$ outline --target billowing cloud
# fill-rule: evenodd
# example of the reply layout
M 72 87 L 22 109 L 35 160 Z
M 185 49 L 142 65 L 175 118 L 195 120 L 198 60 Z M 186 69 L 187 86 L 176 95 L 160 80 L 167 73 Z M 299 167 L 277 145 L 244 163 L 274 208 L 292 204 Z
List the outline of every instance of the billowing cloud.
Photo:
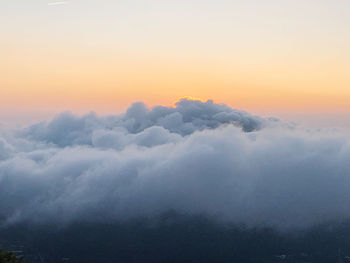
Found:
M 244 223 L 255 226 L 265 224 L 280 226 L 306 226 L 330 220 L 340 220 L 350 218 L 350 209 L 347 205 L 350 201 L 350 148 L 348 136 L 335 133 L 292 128 L 272 120 L 267 120 L 211 102 L 181 100 L 174 108 L 159 106 L 148 110 L 143 103 L 135 103 L 123 115 L 103 117 L 92 114 L 80 117 L 67 113 L 58 116 L 48 123 L 40 123 L 19 131 L 3 132 L 0 141 L 0 219 L 2 224 L 21 222 L 48 222 L 67 223 L 79 221 L 119 221 L 141 216 L 152 217 L 172 209 L 187 214 L 204 214 L 235 223 Z
M 99 130 L 107 130 L 111 136 L 111 132 L 118 136 L 116 133 L 123 134 L 138 134 L 152 127 L 160 127 L 171 133 L 183 136 L 206 129 L 213 129 L 218 127 L 223 124 L 234 124 L 240 127 L 245 131 L 252 131 L 257 130 L 263 127 L 265 121 L 261 118 L 247 113 L 243 111 L 235 110 L 223 104 L 216 104 L 210 100 L 205 102 L 183 99 L 176 103 L 176 107 L 170 107 L 158 106 L 149 110 L 144 103 L 139 102 L 132 104 L 125 114 L 118 116 L 111 116 L 104 118 L 99 118 L 94 114 L 90 114 L 82 117 L 78 117 L 70 113 L 64 113 L 58 116 L 48 123 L 44 122 L 38 124 L 21 131 L 22 136 L 32 140 L 52 143 L 58 146 L 87 145 L 92 145 L 93 141 L 94 133 Z M 153 132 L 161 131 L 153 128 Z

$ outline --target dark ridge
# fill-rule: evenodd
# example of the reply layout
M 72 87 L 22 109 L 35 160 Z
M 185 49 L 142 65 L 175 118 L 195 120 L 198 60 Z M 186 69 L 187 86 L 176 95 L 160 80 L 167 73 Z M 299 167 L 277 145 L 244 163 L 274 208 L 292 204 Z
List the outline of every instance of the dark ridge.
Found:
M 155 220 L 139 219 L 121 223 L 77 223 L 62 228 L 46 225 L 19 225 L 1 229 L 0 234 L 1 244 L 15 245 L 25 248 L 23 253 L 35 263 L 43 260 L 47 263 L 65 262 L 112 262 L 199 262 L 241 262 L 313 262 L 317 263 L 336 262 L 340 259 L 347 263 L 350 252 L 350 223 L 317 226 L 303 231 L 291 232 L 280 232 L 274 229 L 265 227 L 253 228 L 229 224 L 223 224 L 202 216 L 186 216 L 169 213 Z

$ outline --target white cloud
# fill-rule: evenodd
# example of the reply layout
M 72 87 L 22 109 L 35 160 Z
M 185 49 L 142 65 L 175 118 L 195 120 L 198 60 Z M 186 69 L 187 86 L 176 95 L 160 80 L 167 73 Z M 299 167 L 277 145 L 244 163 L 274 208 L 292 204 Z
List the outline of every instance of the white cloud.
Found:
M 63 5 L 68 3 L 68 1 L 58 1 L 54 2 L 51 2 L 46 5 L 52 6 Z
M 60 115 L 49 123 L 42 123 L 14 132 L 4 132 L 0 141 L 0 219 L 3 224 L 18 222 L 48 222 L 67 223 L 82 220 L 92 221 L 121 220 L 139 216 L 155 216 L 170 209 L 191 214 L 207 214 L 224 220 L 251 225 L 271 224 L 282 227 L 291 226 L 305 226 L 329 220 L 338 220 L 350 217 L 350 209 L 347 205 L 350 201 L 350 153 L 349 136 L 328 132 L 303 130 L 274 121 L 270 121 L 214 103 L 182 100 L 176 108 L 156 107 L 150 110 L 140 103 L 132 105 L 124 115 L 100 118 L 93 114 L 80 117 L 67 113 Z

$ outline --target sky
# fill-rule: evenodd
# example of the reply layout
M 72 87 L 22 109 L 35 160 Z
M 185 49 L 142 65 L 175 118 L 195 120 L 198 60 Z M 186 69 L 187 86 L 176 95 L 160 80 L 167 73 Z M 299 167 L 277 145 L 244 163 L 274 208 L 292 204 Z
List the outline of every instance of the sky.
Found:
M 320 122 L 327 116 L 328 124 L 350 123 L 349 115 L 350 105 L 350 36 L 348 32 L 350 21 L 348 13 L 350 2 L 346 0 L 278 0 L 214 0 L 179 0 L 173 1 L 147 0 L 74 0 L 60 1 L 38 0 L 0 0 L 0 73 L 0 123 L 21 123 L 47 119 L 60 112 L 67 110 L 80 114 L 92 111 L 102 114 L 122 112 L 134 101 L 143 101 L 148 105 L 172 105 L 181 96 L 192 96 L 221 103 L 257 114 Z

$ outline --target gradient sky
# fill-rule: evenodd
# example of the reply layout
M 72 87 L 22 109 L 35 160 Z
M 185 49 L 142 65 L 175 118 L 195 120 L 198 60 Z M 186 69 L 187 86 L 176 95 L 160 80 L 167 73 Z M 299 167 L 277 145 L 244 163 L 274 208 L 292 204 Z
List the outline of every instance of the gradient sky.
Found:
M 266 114 L 278 116 L 324 114 L 347 116 L 350 111 L 350 0 L 344 0 L 185 0 L 76 0 L 66 1 L 32 0 L 0 0 L 0 92 L 0 122 L 43 119 L 63 110 L 81 113 L 92 110 L 103 114 L 123 111 L 132 101 L 142 100 L 151 106 L 157 104 L 170 105 L 180 97 L 188 95 L 223 103 L 258 114 Z

